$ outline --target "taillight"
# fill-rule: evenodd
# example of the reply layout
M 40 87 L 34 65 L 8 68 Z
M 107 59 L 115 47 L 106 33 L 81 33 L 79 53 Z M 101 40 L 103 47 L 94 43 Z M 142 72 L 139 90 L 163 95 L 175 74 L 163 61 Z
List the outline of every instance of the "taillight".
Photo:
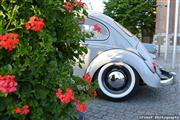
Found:
M 157 67 L 157 66 L 155 62 L 152 62 L 153 67 L 153 71 L 155 74 Z

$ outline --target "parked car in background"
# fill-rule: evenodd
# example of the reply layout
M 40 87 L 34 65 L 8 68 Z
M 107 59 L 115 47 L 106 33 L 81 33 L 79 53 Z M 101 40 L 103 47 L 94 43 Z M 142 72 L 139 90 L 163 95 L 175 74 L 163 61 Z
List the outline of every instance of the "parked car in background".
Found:
M 144 47 L 146 48 L 149 53 L 156 55 L 157 53 L 157 46 L 153 44 L 147 43 L 143 43 Z
M 157 46 L 153 44 L 147 43 L 143 43 L 144 46 L 150 54 L 153 59 L 155 59 L 157 54 Z
M 118 23 L 111 18 L 105 15 L 98 13 L 90 13 L 88 17 L 85 21 L 81 26 L 82 32 L 90 33 L 92 37 L 87 39 L 82 45 L 86 46 L 88 48 L 88 52 L 83 58 L 85 62 L 82 66 L 82 69 L 78 67 L 74 67 L 74 74 L 77 75 L 82 76 L 89 73 L 95 82 L 97 80 L 99 86 L 98 93 L 105 98 L 109 100 L 115 101 L 124 100 L 130 97 L 136 91 L 140 84 L 140 83 L 144 83 L 152 87 L 161 87 L 167 85 L 173 84 L 173 75 L 169 72 L 163 70 L 159 68 L 157 64 L 152 58 L 149 52 L 151 53 L 151 47 L 147 46 L 146 49 L 143 44 L 139 40 L 139 39 Z M 152 52 L 154 53 L 154 48 Z

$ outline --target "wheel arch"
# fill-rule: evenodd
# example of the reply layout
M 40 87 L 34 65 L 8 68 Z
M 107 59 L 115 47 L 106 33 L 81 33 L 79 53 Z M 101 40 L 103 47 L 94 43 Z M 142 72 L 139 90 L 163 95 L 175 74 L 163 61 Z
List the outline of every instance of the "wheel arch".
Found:
M 103 66 L 106 64 L 113 62 L 122 62 L 127 64 L 131 67 L 136 71 L 143 82 L 152 87 L 158 87 L 160 84 L 160 79 L 158 75 L 157 74 L 153 74 L 147 66 L 143 60 L 143 59 L 136 55 L 136 54 L 129 51 L 124 50 L 120 49 L 114 49 L 116 50 L 112 50 L 106 51 L 100 54 L 91 62 L 86 70 L 86 73 L 88 73 L 93 77 L 93 81 L 97 73 L 101 68 Z M 148 79 L 151 78 L 153 79 Z

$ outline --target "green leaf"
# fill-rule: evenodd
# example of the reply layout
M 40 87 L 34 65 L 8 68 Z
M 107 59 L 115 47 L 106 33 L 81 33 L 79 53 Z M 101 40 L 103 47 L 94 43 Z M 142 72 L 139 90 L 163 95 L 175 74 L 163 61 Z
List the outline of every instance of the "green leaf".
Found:
M 33 0 L 25 0 L 28 2 L 33 3 Z
M 7 94 L 3 93 L 0 92 L 0 97 L 7 97 Z
M 8 11 L 8 4 L 5 2 L 1 2 L 1 5 L 5 11 Z
M 46 98 L 49 93 L 49 90 L 42 86 L 37 86 L 37 87 L 35 91 L 35 95 L 37 99 L 42 99 L 42 100 Z
M 0 20 L 0 34 L 3 34 L 3 20 Z
M 3 11 L 0 10 L 0 17 L 1 15 L 4 19 L 5 17 L 5 16 L 3 12 Z
M 1 92 L 0 94 L 0 112 L 4 110 L 5 110 L 6 106 L 7 108 L 6 103 L 6 99 L 1 97 Z

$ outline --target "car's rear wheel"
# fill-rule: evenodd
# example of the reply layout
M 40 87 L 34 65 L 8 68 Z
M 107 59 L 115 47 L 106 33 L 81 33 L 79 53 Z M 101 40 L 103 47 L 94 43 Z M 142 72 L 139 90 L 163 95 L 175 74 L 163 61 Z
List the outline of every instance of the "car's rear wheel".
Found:
M 139 80 L 137 76 L 137 74 L 128 64 L 124 63 L 111 63 L 104 65 L 99 71 L 97 76 L 99 87 L 98 91 L 97 91 L 99 95 L 100 95 L 109 100 L 114 101 L 118 101 L 125 100 L 131 96 L 135 92 L 139 85 Z

